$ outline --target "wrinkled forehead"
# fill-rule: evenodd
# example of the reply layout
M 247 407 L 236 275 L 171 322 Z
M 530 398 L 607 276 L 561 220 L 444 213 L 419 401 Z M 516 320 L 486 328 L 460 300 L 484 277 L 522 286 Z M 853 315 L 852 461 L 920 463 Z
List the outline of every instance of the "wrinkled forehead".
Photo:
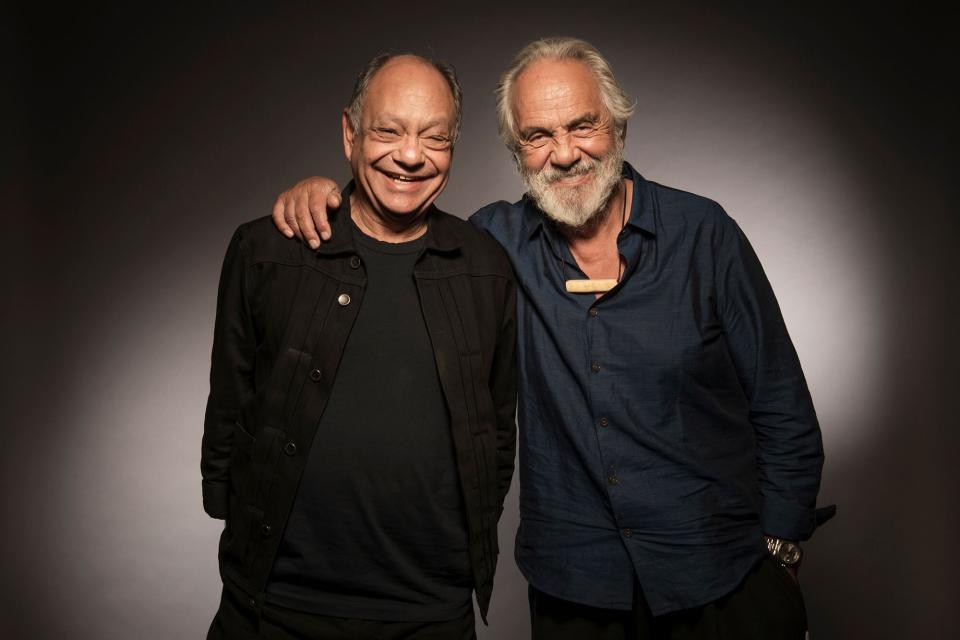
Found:
M 453 123 L 455 109 L 453 95 L 448 83 L 439 71 L 428 64 L 415 58 L 407 57 L 389 61 L 371 80 L 364 97 L 361 117 L 365 122 L 387 118 L 401 118 L 416 121 L 433 121 L 442 120 L 449 125 Z
M 511 98 L 513 115 L 517 119 L 535 113 L 554 112 L 558 110 L 569 111 L 581 110 L 585 111 L 606 112 L 598 81 L 588 66 L 577 60 L 544 59 L 531 63 L 518 74 L 514 85 Z

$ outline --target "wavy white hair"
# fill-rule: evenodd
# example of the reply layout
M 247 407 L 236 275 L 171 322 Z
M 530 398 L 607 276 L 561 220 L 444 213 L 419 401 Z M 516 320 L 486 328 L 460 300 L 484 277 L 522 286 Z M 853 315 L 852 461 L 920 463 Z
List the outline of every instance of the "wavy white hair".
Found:
M 512 92 L 517 77 L 530 64 L 541 59 L 574 60 L 582 62 L 590 69 L 598 83 L 602 100 L 613 121 L 615 133 L 621 140 L 625 134 L 627 121 L 634 111 L 635 103 L 622 88 L 616 79 L 608 62 L 595 47 L 585 41 L 568 37 L 550 37 L 537 40 L 524 47 L 516 56 L 501 76 L 496 92 L 498 127 L 501 138 L 511 152 L 516 153 L 518 147 L 516 129 L 512 111 Z

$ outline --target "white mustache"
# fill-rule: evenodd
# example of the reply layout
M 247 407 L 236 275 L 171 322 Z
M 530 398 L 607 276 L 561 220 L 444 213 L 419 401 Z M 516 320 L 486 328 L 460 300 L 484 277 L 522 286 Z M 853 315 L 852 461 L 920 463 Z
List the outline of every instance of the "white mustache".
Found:
M 582 161 L 570 169 L 560 170 L 562 169 L 548 168 L 544 169 L 539 173 L 539 177 L 548 184 L 552 184 L 561 180 L 573 177 L 578 177 L 584 175 L 593 171 L 599 163 L 596 161 Z

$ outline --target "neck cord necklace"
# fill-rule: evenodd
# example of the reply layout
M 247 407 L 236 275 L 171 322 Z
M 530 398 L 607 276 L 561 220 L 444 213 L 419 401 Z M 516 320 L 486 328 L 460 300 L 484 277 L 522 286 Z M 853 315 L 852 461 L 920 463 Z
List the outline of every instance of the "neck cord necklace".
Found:
M 565 268 L 562 257 L 560 257 L 561 273 L 561 279 L 564 280 L 566 291 L 570 293 L 605 293 L 609 291 L 619 283 L 622 276 L 623 266 L 618 254 L 617 279 L 565 279 Z M 627 190 L 625 185 L 622 185 L 623 191 L 623 202 L 622 211 L 621 232 L 625 228 L 626 218 L 626 214 Z

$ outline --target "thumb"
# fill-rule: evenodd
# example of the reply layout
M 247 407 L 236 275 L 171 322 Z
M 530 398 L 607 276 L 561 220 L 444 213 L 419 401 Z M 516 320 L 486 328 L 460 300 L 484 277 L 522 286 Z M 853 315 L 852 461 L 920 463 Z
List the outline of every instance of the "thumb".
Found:
M 338 190 L 333 190 L 328 194 L 326 202 L 328 209 L 338 209 L 341 205 L 341 196 Z

